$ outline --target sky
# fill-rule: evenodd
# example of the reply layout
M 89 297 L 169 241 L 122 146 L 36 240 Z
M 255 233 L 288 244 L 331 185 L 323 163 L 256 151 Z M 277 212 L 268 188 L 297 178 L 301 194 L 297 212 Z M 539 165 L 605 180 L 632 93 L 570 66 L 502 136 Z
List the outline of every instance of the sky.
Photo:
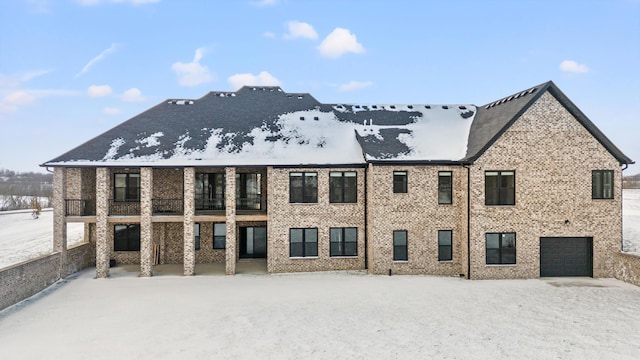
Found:
M 533 0 L 369 1 L 311 0 L 1 0 L 0 5 L 0 169 L 44 172 L 40 165 L 167 99 L 200 98 L 210 91 L 234 91 L 243 85 L 279 85 L 286 92 L 307 92 L 323 103 L 471 104 L 483 105 L 551 79 L 628 157 L 640 162 L 640 0 Z M 640 163 L 625 170 L 624 175 L 640 174 Z

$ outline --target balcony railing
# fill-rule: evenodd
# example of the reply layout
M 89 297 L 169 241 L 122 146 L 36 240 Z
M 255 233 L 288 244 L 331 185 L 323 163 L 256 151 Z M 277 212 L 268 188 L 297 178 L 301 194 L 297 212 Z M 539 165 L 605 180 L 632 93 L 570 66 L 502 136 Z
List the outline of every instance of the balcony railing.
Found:
M 183 199 L 152 199 L 152 210 L 154 215 L 183 215 Z
M 200 211 L 216 211 L 225 210 L 225 197 L 217 197 L 212 199 L 206 198 L 195 198 L 195 210 Z
M 96 209 L 95 200 L 68 199 L 66 199 L 65 202 L 66 213 L 64 214 L 67 216 L 92 216 L 96 215 Z
M 253 196 L 244 197 L 240 198 L 240 197 L 236 198 L 236 210 L 262 210 L 262 195 L 251 195 Z
M 122 215 L 127 216 L 136 215 L 140 215 L 140 204 L 139 200 L 125 200 L 127 201 L 109 199 L 109 215 Z

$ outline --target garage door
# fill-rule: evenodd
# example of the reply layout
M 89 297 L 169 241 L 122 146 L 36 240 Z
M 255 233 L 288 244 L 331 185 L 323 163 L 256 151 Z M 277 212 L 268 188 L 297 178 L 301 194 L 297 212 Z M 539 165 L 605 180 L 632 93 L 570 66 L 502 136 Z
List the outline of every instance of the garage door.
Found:
M 560 237 L 542 237 L 540 240 L 540 277 L 565 276 L 593 276 L 593 271 L 592 238 Z

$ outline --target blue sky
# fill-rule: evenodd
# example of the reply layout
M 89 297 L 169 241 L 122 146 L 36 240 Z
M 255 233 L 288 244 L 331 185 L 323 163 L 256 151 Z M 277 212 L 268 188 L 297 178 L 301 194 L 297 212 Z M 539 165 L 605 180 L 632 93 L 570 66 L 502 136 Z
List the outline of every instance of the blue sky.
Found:
M 213 90 L 235 90 L 243 84 L 280 85 L 286 92 L 308 92 L 323 103 L 466 103 L 481 105 L 552 79 L 615 144 L 638 163 L 640 157 L 640 0 L 588 0 L 562 1 L 540 0 L 436 1 L 240 0 L 228 1 L 163 0 L 5 0 L 0 3 L 0 167 L 21 171 L 45 171 L 38 166 L 166 99 L 171 98 L 198 98 Z M 640 164 L 625 170 L 626 175 L 640 173 Z

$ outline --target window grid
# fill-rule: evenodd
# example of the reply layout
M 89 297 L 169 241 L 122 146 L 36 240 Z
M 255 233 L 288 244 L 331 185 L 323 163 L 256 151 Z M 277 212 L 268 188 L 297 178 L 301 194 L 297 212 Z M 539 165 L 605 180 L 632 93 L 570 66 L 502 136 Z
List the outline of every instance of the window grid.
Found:
M 452 261 L 452 230 L 438 230 L 438 261 Z
M 140 201 L 140 173 L 119 173 L 114 175 L 114 199 L 117 201 Z
M 357 256 L 357 228 L 353 227 L 351 228 L 330 228 L 330 256 Z
M 490 265 L 494 264 L 499 265 L 503 265 L 516 264 L 516 233 L 486 233 L 486 264 Z
M 357 173 L 349 171 L 347 172 L 330 172 L 329 177 L 330 175 L 330 203 L 357 203 Z
M 440 171 L 438 174 L 438 204 L 452 204 L 452 171 Z
M 613 199 L 613 170 L 592 170 L 592 199 Z
M 317 203 L 317 172 L 291 172 L 289 177 L 290 193 L 289 203 Z
M 393 174 L 393 192 L 396 193 L 407 193 L 408 191 L 407 175 L 407 171 L 394 171 Z
M 214 223 L 213 226 L 213 249 L 225 249 L 226 245 L 226 223 Z
M 407 249 L 408 247 L 407 230 L 397 230 L 393 232 L 393 261 L 408 261 L 408 253 Z
M 114 251 L 140 251 L 140 224 L 119 224 L 114 226 Z
M 515 205 L 515 171 L 485 171 L 485 205 Z
M 317 228 L 290 228 L 290 257 L 318 257 L 318 252 L 317 247 L 318 243 Z

